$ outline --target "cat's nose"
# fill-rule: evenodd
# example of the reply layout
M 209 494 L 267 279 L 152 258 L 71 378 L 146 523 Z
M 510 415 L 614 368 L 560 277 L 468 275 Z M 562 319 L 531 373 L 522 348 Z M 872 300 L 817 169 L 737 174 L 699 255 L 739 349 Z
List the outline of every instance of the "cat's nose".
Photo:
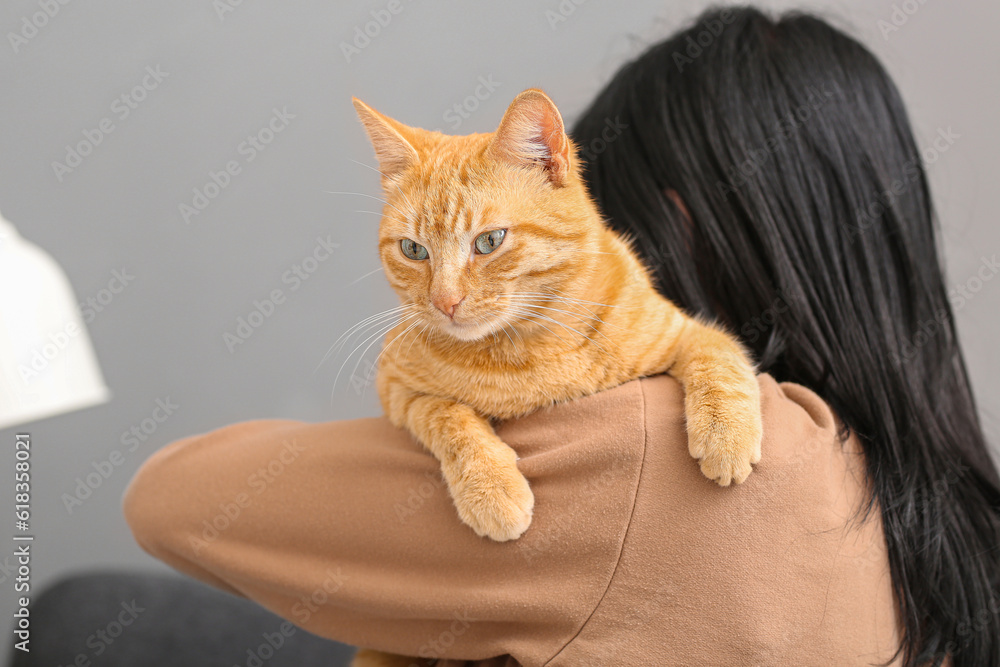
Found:
M 464 300 L 465 296 L 461 296 L 453 294 L 444 294 L 436 296 L 432 300 L 432 304 L 439 310 L 453 320 L 456 307 Z

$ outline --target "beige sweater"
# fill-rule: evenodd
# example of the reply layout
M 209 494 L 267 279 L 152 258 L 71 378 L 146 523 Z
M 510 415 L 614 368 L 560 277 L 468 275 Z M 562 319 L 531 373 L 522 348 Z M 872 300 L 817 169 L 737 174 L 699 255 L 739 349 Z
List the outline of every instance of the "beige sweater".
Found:
M 851 518 L 862 498 L 863 456 L 855 439 L 838 442 L 836 419 L 827 405 L 807 388 L 761 376 L 765 436 L 762 460 L 745 484 L 724 489 L 705 479 L 687 452 L 681 389 L 668 375 L 644 379 L 499 425 L 498 434 L 516 449 L 536 497 L 534 523 L 520 540 L 500 544 L 478 537 L 459 521 L 432 455 L 382 418 L 312 424 L 292 421 L 259 421 L 239 424 L 174 443 L 155 453 L 138 472 L 125 496 L 125 513 L 138 542 L 151 554 L 197 579 L 252 600 L 318 635 L 387 651 L 436 658 L 449 665 L 495 658 L 484 664 L 538 666 L 716 665 L 847 666 L 885 662 L 896 649 L 898 625 L 879 514 L 860 525 Z

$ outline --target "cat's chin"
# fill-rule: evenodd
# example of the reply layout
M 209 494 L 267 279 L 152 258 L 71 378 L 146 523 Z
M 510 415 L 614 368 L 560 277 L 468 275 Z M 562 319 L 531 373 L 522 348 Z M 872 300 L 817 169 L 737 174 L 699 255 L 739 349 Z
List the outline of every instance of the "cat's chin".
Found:
M 483 338 L 489 335 L 493 332 L 493 327 L 488 323 L 477 322 L 473 323 L 465 323 L 450 321 L 439 326 L 439 330 L 451 337 L 463 342 L 472 342 Z

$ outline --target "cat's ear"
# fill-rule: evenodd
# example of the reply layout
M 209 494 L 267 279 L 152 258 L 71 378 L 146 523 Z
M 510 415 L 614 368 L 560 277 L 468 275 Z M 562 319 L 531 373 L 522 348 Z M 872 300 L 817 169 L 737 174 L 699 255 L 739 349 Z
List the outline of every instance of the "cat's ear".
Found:
M 413 129 L 378 112 L 356 98 L 351 98 L 361 121 L 373 145 L 383 178 L 390 180 L 407 168 L 417 163 L 419 159 L 419 155 L 408 137 L 412 137 Z
M 565 185 L 570 173 L 571 157 L 571 146 L 559 111 L 550 98 L 539 89 L 529 89 L 519 94 L 508 108 L 487 150 L 488 157 L 517 166 L 539 167 L 545 170 L 550 182 L 557 187 Z

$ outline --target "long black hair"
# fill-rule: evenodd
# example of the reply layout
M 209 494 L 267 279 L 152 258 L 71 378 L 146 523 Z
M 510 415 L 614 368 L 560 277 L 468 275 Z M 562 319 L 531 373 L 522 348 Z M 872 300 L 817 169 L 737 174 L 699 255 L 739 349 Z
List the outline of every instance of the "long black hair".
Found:
M 906 665 L 939 664 L 947 654 L 956 667 L 1000 666 L 1000 481 L 984 440 L 957 337 L 951 305 L 961 305 L 962 290 L 946 291 L 936 244 L 936 225 L 924 164 L 899 93 L 880 63 L 865 47 L 817 17 L 795 12 L 773 19 L 754 8 L 709 9 L 687 29 L 658 44 L 621 69 L 576 123 L 573 134 L 586 164 L 586 181 L 610 225 L 628 235 L 646 258 L 664 295 L 690 312 L 722 321 L 754 352 L 760 371 L 809 387 L 823 397 L 864 446 L 871 492 L 861 518 L 877 507 L 883 521 L 892 579 L 904 633 L 899 654 Z M 943 127 L 922 157 L 947 149 L 954 136 Z

